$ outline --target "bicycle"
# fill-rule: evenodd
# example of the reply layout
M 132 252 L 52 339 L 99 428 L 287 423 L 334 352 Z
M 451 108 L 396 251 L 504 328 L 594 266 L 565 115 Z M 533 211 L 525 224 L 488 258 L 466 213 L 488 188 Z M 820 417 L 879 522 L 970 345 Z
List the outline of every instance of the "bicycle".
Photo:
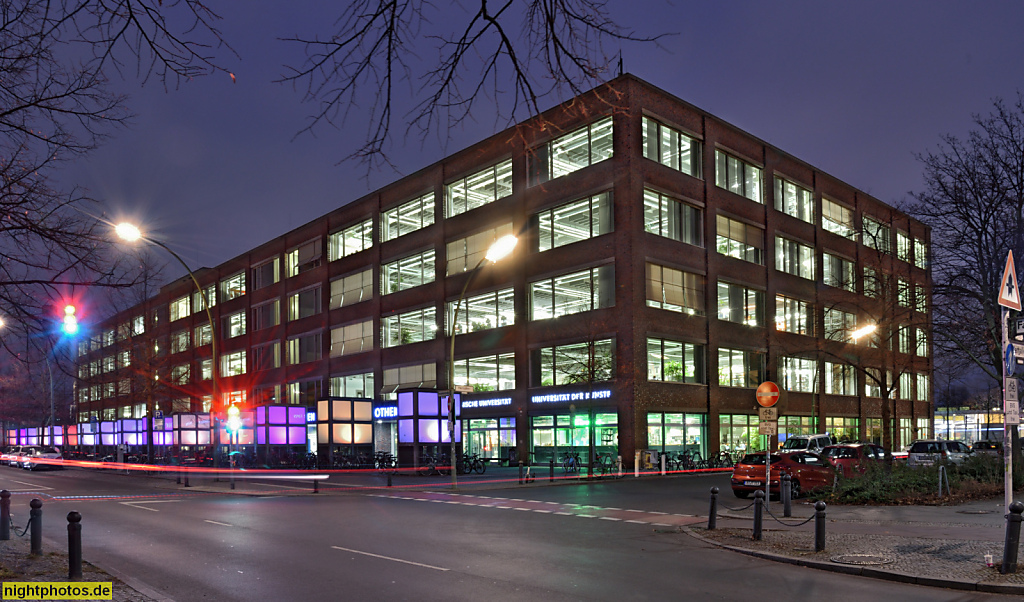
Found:
M 390 452 L 376 452 L 374 456 L 374 465 L 377 470 L 382 473 L 388 472 L 393 473 L 397 473 L 397 460 Z
M 615 478 L 622 478 L 625 474 L 619 470 L 618 466 L 617 457 L 613 456 L 610 454 L 597 454 L 596 458 L 597 462 L 595 471 L 599 477 L 603 477 L 605 475 L 609 475 Z
M 420 457 L 421 462 L 418 471 L 421 476 L 439 475 L 444 476 L 450 474 L 450 467 L 441 463 L 437 458 L 431 455 L 424 455 Z
M 565 473 L 574 473 L 579 472 L 581 468 L 580 464 L 581 462 L 579 452 L 571 451 L 573 452 L 566 452 L 562 462 L 562 468 Z
M 463 456 L 460 466 L 460 472 L 463 474 L 468 474 L 475 472 L 482 475 L 486 470 L 486 463 L 480 458 L 478 454 L 469 454 Z

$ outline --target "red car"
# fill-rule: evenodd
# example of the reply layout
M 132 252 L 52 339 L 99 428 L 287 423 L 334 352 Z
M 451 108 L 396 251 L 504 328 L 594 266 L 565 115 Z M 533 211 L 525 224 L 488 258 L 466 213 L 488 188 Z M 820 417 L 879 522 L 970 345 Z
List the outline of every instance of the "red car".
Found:
M 835 471 L 825 459 L 817 454 L 805 451 L 771 454 L 771 469 L 769 483 L 769 495 L 778 495 L 781 475 L 788 473 L 791 477 L 791 492 L 794 499 L 798 498 L 802 492 L 830 488 L 835 482 Z M 757 490 L 764 490 L 765 480 L 765 452 L 745 455 L 734 467 L 731 483 L 734 494 L 740 498 L 745 498 Z
M 884 450 L 881 446 L 870 443 L 859 443 L 857 444 L 846 444 L 827 446 L 822 451 L 822 456 L 842 475 L 850 476 L 864 473 L 870 464 L 884 461 Z

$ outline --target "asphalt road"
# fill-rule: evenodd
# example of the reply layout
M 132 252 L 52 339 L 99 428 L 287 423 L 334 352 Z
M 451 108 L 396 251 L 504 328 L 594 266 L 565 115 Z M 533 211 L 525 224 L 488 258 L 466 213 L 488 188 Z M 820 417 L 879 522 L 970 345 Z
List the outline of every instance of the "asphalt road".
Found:
M 165 480 L 78 469 L 37 474 L 0 466 L 0 487 L 12 490 L 14 523 L 20 528 L 27 519 L 29 498 L 40 497 L 44 502 L 44 536 L 56 542 L 66 542 L 66 513 L 75 509 L 83 514 L 83 552 L 85 559 L 133 578 L 173 600 L 338 600 L 361 599 L 412 600 L 660 600 L 694 596 L 699 600 L 976 600 L 1001 598 L 852 577 L 764 561 L 711 547 L 678 532 L 677 526 L 701 520 L 687 515 L 706 514 L 708 488 L 714 484 L 724 489 L 723 503 L 739 504 L 728 495 L 727 475 L 659 479 L 633 479 L 551 487 L 463 488 L 456 495 L 439 486 L 428 490 L 399 488 L 297 496 L 275 495 L 274 482 L 263 482 L 267 495 L 245 496 L 174 489 Z

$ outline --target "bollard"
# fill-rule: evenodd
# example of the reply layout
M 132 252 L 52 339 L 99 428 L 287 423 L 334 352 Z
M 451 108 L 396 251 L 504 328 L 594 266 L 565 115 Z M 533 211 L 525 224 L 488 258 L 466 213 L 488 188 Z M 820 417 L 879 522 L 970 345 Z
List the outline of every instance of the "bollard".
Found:
M 617 455 L 617 477 L 622 479 L 623 475 L 623 464 L 621 455 Z
M 318 479 L 314 477 L 313 480 L 313 493 L 315 494 L 319 493 L 319 479 Z
M 549 481 L 552 482 L 555 480 L 555 468 L 554 459 L 550 459 L 552 460 L 549 460 Z
M 73 579 L 82 577 L 81 525 L 81 514 L 75 511 L 68 513 L 67 517 L 68 523 L 68 553 L 69 571 L 68 576 Z
M 181 485 L 182 483 L 181 470 L 180 466 L 179 468 L 176 472 L 176 484 Z
M 711 492 L 709 513 L 707 530 L 712 530 L 716 529 L 717 523 L 717 499 L 719 491 L 719 487 L 711 487 L 710 492 Z
M 635 454 L 634 471 L 634 475 L 637 479 L 640 475 L 640 452 L 636 450 Z
M 392 475 L 389 471 L 387 474 L 387 487 L 392 487 Z
M 186 468 L 184 472 L 184 487 L 190 487 L 189 478 L 189 472 L 187 468 Z
M 1022 518 L 1022 512 L 1024 512 L 1024 503 L 1016 501 L 1010 504 L 1009 509 L 1010 513 L 1006 517 L 1007 521 L 1004 546 L 1004 551 L 1003 560 L 1000 569 L 1001 574 L 1015 573 L 1017 568 L 1018 549 L 1020 540 L 1020 534 Z
M 524 468 L 523 461 L 520 460 L 518 464 L 518 484 L 522 485 L 524 481 Z
M 781 496 L 783 504 L 783 509 L 784 517 L 792 517 L 791 500 L 792 493 L 791 484 L 792 477 L 788 474 L 782 475 L 782 485 Z
M 0 492 L 0 540 L 10 540 L 10 526 L 11 522 L 10 513 L 10 499 L 11 493 L 5 489 Z
M 31 555 L 42 555 L 42 503 L 40 499 L 35 498 L 30 501 L 31 547 Z
M 662 476 L 666 476 L 666 456 L 665 454 L 661 454 L 660 459 L 661 469 L 660 471 Z
M 757 541 L 761 541 L 762 537 L 763 509 L 764 492 L 759 490 L 755 492 L 754 511 L 753 536 L 752 538 Z
M 825 533 L 826 503 L 823 501 L 817 501 L 815 504 L 815 551 L 818 552 L 825 550 Z

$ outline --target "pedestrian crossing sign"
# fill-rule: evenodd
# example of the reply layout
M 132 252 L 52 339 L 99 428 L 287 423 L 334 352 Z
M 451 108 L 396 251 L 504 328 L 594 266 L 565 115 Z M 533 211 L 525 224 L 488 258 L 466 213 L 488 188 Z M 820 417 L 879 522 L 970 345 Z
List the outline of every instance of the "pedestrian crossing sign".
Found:
M 1013 310 L 1021 311 L 1021 307 L 1020 295 L 1013 258 L 1012 251 L 1009 251 L 1001 282 L 998 300 L 998 304 Z

